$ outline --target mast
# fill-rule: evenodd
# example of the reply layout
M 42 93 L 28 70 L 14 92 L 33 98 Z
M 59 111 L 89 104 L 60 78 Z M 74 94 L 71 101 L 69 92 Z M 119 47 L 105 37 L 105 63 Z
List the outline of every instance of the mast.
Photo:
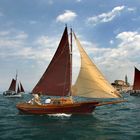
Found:
M 17 77 L 18 73 L 16 69 L 16 71 L 15 82 L 15 90 L 16 92 L 17 82 Z
M 72 86 L 72 28 L 70 28 L 70 97 L 72 94 L 71 88 Z

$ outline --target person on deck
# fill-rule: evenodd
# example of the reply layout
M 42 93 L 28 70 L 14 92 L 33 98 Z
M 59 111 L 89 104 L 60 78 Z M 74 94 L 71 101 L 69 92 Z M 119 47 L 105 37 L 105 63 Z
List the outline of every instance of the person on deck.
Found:
M 37 94 L 33 94 L 32 93 L 33 97 L 28 103 L 34 104 L 41 105 L 41 103 L 40 96 Z
M 50 104 L 51 102 L 51 98 L 49 97 L 45 100 L 45 104 Z

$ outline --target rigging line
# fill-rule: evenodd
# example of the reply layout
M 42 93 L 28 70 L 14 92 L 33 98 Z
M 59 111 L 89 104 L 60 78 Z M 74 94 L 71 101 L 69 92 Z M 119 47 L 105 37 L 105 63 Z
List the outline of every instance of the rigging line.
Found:
M 73 64 L 72 60 L 72 57 L 73 53 L 72 55 L 73 44 L 72 43 L 73 39 L 72 36 L 73 38 L 72 33 L 72 28 L 70 28 L 70 48 L 69 46 L 70 52 L 70 88 L 69 86 L 70 90 L 70 94 L 69 94 L 71 97 L 72 93 L 71 89 L 72 83 L 72 62 Z

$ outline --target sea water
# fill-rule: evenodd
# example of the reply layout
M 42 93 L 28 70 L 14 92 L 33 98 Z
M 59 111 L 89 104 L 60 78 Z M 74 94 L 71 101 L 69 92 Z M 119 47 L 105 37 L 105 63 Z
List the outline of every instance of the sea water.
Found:
M 69 115 L 65 114 L 51 115 L 27 115 L 19 114 L 18 110 L 16 109 L 16 105 L 18 102 L 25 101 L 29 99 L 31 95 L 25 94 L 23 98 L 16 99 L 12 98 L 6 98 L 0 94 L 0 140 L 140 140 L 140 97 L 134 97 L 127 94 L 123 94 L 124 98 L 128 100 L 128 102 L 112 105 L 101 106 L 96 108 L 94 112 L 90 115 Z

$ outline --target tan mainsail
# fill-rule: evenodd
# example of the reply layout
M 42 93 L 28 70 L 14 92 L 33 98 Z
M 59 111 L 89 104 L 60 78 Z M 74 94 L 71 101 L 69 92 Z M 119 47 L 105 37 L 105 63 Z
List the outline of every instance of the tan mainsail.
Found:
M 72 95 L 79 96 L 95 98 L 114 98 L 121 97 L 121 96 L 110 84 L 104 77 L 102 74 L 95 65 L 90 59 L 82 47 L 79 41 L 75 35 L 74 33 L 74 37 L 76 41 L 76 43 L 80 52 L 81 60 L 81 66 L 80 70 L 79 75 L 75 84 L 72 88 L 73 93 L 72 94 Z

